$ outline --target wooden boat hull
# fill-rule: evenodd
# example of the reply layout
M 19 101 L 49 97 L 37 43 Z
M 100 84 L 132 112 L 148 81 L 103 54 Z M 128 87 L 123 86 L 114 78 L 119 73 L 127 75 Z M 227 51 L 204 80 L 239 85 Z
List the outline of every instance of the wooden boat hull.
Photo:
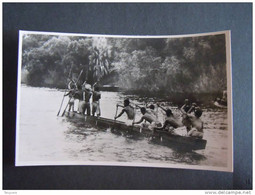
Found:
M 225 105 L 220 104 L 216 101 L 215 100 L 214 105 L 217 107 L 227 109 L 227 106 Z
M 101 117 L 86 116 L 76 113 L 66 113 L 66 115 L 70 118 L 82 119 L 87 124 L 94 126 L 98 128 L 111 129 L 112 132 L 122 134 L 120 133 L 129 134 L 134 134 L 141 135 L 147 137 L 149 137 L 161 143 L 163 143 L 169 145 L 175 145 L 177 144 L 182 147 L 188 148 L 192 150 L 198 150 L 205 149 L 207 141 L 206 140 L 193 137 L 184 136 L 173 133 L 172 133 L 165 131 L 156 130 L 153 131 L 145 127 L 137 126 L 129 126 L 125 123 L 121 121 L 114 120 Z

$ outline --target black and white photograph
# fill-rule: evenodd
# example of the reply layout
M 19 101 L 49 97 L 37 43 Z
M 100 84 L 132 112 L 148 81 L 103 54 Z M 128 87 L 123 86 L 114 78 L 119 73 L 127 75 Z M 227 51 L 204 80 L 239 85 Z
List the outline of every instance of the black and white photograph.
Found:
M 231 52 L 230 31 L 185 35 L 155 36 L 99 35 L 30 31 L 19 31 L 19 56 L 16 141 L 15 166 L 68 165 L 101 165 L 151 167 L 190 169 L 211 170 L 233 172 L 233 138 L 231 64 Z

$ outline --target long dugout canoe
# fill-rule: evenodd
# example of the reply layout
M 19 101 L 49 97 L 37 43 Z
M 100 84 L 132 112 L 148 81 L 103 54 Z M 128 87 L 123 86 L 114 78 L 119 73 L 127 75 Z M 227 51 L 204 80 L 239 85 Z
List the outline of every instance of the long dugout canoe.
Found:
M 85 116 L 75 112 L 66 112 L 66 116 L 69 118 L 72 118 L 84 120 L 84 123 L 91 125 L 95 127 L 108 129 L 109 127 L 112 131 L 127 134 L 133 134 L 133 133 L 158 140 L 159 142 L 169 144 L 171 145 L 182 146 L 191 150 L 198 150 L 205 149 L 207 141 L 203 139 L 194 137 L 184 136 L 175 133 L 164 131 L 159 130 L 153 131 L 145 127 L 140 126 L 136 125 L 132 126 L 128 125 L 124 122 L 111 119 L 109 119 L 101 117 Z

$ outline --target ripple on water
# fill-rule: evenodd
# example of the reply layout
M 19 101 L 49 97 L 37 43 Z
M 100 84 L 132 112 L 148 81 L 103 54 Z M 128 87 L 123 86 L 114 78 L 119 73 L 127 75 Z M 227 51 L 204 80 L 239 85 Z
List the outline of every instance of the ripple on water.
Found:
M 205 122 L 204 137 L 207 141 L 207 145 L 205 150 L 201 152 L 200 151 L 194 152 L 184 150 L 175 146 L 166 146 L 148 138 L 135 135 L 116 132 L 106 129 L 96 129 L 86 124 L 81 120 L 77 120 L 71 121 L 62 117 L 56 117 L 56 113 L 59 109 L 60 103 L 63 96 L 63 91 L 58 91 L 53 89 L 25 87 L 22 87 L 21 100 L 21 112 L 19 136 L 20 151 L 19 156 L 22 161 L 54 161 L 58 162 L 65 161 L 80 161 L 81 163 L 85 161 L 106 161 L 129 162 L 138 162 L 180 164 L 190 164 L 216 166 L 226 166 L 227 161 L 226 157 L 229 150 L 227 143 L 228 136 L 227 115 L 226 111 L 218 109 L 205 109 L 201 118 Z M 121 103 L 126 96 L 122 94 L 113 92 L 102 92 L 101 108 L 103 117 L 109 118 L 113 118 L 115 114 L 116 103 Z M 176 114 L 180 115 L 179 109 L 173 109 Z M 124 115 L 119 119 L 122 121 L 127 121 Z M 138 120 L 141 115 L 138 110 L 136 119 Z M 65 98 L 63 105 L 67 105 L 67 98 Z M 164 119 L 160 111 L 160 120 Z M 76 101 L 75 106 L 78 106 Z

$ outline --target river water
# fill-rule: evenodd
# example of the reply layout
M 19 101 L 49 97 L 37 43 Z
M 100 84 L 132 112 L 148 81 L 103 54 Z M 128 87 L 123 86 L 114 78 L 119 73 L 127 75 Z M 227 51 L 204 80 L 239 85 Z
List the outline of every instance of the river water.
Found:
M 20 111 L 18 119 L 16 142 L 16 165 L 49 165 L 92 164 L 106 164 L 131 163 L 135 163 L 132 165 L 142 165 L 151 166 L 158 165 L 174 167 L 178 165 L 185 167 L 201 167 L 205 166 L 213 169 L 222 168 L 229 166 L 228 158 L 231 151 L 228 144 L 230 138 L 227 126 L 227 114 L 226 110 L 218 109 L 205 109 L 201 118 L 204 122 L 204 137 L 207 141 L 206 149 L 195 151 L 184 151 L 151 142 L 149 138 L 141 137 L 137 139 L 130 137 L 113 134 L 109 129 L 100 130 L 86 126 L 80 121 L 73 121 L 57 115 L 64 92 L 60 90 L 44 88 L 35 88 L 22 85 L 20 89 Z M 121 103 L 125 97 L 122 93 L 112 92 L 102 92 L 101 107 L 101 113 L 103 117 L 111 118 L 115 117 L 116 103 Z M 63 109 L 67 103 L 68 98 L 64 98 Z M 120 120 L 125 121 L 127 117 L 123 115 Z M 174 112 L 178 115 L 178 110 L 173 108 Z M 137 120 L 140 118 L 138 113 Z

